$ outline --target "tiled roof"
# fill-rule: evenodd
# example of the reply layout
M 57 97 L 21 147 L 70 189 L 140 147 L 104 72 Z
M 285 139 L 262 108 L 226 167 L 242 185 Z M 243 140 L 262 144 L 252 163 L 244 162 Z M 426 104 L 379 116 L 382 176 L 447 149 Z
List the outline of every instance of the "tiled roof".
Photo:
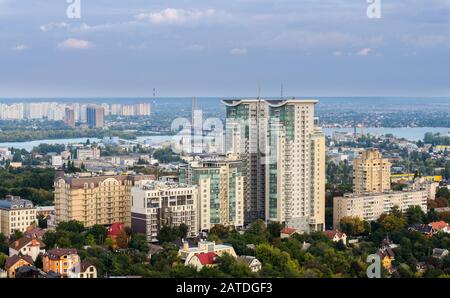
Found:
M 57 259 L 58 259 L 59 261 L 60 257 L 67 255 L 77 254 L 77 250 L 75 249 L 64 249 L 56 248 L 58 249 L 53 249 L 48 251 L 46 254 L 49 258 L 54 260 Z
M 290 235 L 296 232 L 297 230 L 294 228 L 292 228 L 286 227 L 282 229 L 281 232 L 281 233 Z
M 449 225 L 444 221 L 440 221 L 438 222 L 432 222 L 429 224 L 433 229 L 437 230 L 441 230 L 447 227 L 448 229 L 449 227 Z
M 202 265 L 210 265 L 214 264 L 214 262 L 217 256 L 218 256 L 216 253 L 212 252 L 207 252 L 209 253 L 205 253 L 195 254 L 195 256 L 197 256 L 199 260 Z
M 33 260 L 30 256 L 24 255 L 26 256 L 13 255 L 6 260 L 5 264 L 5 268 L 8 269 L 10 268 L 18 262 L 18 261 L 23 260 L 32 265 L 34 264 Z
M 34 208 L 34 204 L 31 201 L 23 199 L 13 198 L 15 199 L 8 199 L 0 200 L 0 209 L 22 209 L 26 208 L 31 209 L 29 208 Z
M 45 243 L 42 241 L 36 238 L 23 237 L 13 242 L 8 246 L 11 248 L 18 251 L 27 245 L 34 241 L 40 248 L 44 248 L 45 247 Z
M 337 235 L 338 238 L 342 238 L 344 234 L 344 233 L 341 232 L 336 230 L 327 230 L 324 232 L 327 237 L 332 240 Z
M 108 236 L 118 236 L 123 229 L 124 229 L 124 224 L 120 222 L 115 222 L 109 227 L 108 232 Z

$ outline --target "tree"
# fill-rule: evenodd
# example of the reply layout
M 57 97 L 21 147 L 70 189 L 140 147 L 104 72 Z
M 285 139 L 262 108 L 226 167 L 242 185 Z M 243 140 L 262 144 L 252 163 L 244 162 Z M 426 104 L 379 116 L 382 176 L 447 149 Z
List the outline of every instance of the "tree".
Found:
M 43 267 L 43 261 L 42 254 L 39 254 L 36 259 L 34 263 L 34 265 L 38 268 L 42 269 Z
M 237 260 L 232 256 L 228 254 L 225 254 L 219 257 L 218 257 L 216 261 L 220 270 L 226 274 L 230 275 L 231 277 L 242 278 L 248 277 L 252 277 L 253 275 L 249 267 L 242 262 L 241 262 Z
M 96 243 L 95 238 L 93 234 L 87 234 L 86 239 L 86 245 L 91 246 L 95 245 Z
M 11 242 L 19 239 L 23 237 L 24 235 L 24 233 L 18 230 L 14 230 L 14 233 L 10 236 L 10 240 Z
M 426 219 L 426 215 L 422 210 L 420 206 L 410 206 L 406 211 L 406 215 L 407 221 L 409 225 L 414 224 L 423 224 Z
M 277 222 L 269 222 L 267 226 L 267 230 L 269 234 L 270 239 L 272 239 L 280 237 L 280 233 L 283 228 L 283 226 L 281 223 Z
M 209 235 L 207 236 L 216 235 L 218 239 L 224 239 L 228 238 L 230 232 L 229 228 L 219 224 L 215 224 L 209 231 Z
M 71 220 L 71 221 L 59 223 L 56 229 L 58 231 L 64 231 L 76 233 L 82 233 L 80 232 L 84 231 L 84 225 L 80 222 L 75 220 Z
M 254 244 L 263 243 L 267 243 L 269 234 L 265 225 L 264 221 L 260 219 L 256 220 L 256 222 L 255 220 L 245 232 L 245 236 L 246 236 L 248 242 Z
M 6 253 L 0 252 L 0 268 L 4 268 L 5 263 L 7 258 L 8 258 L 8 255 L 4 254 Z
M 141 233 L 137 233 L 132 235 L 131 239 L 128 244 L 128 247 L 139 251 L 146 254 L 149 252 L 149 246 L 147 242 L 146 235 L 145 235 Z
M 126 249 L 128 246 L 128 236 L 124 230 L 122 230 L 117 236 L 116 241 L 117 247 L 121 249 Z
M 169 226 L 163 226 L 160 230 L 158 235 L 157 238 L 160 243 L 171 242 L 175 241 L 178 237 L 178 231 Z
M 94 238 L 96 243 L 100 245 L 102 245 L 104 242 L 107 236 L 107 229 L 105 226 L 96 224 L 98 225 L 94 225 L 88 229 L 87 233 L 89 236 L 89 234 L 93 235 Z
M 178 237 L 185 238 L 188 236 L 189 228 L 186 224 L 182 223 L 181 223 L 178 228 Z
M 44 229 L 48 228 L 47 227 L 47 220 L 41 213 L 38 217 L 38 224 L 39 228 Z
M 6 236 L 0 233 L 0 253 L 9 253 L 9 245 L 8 245 Z
M 384 231 L 389 232 L 399 231 L 403 229 L 405 227 L 406 223 L 406 222 L 403 216 L 399 217 L 393 214 L 382 214 L 378 220 L 377 222 L 380 224 Z
M 344 216 L 340 221 L 340 225 L 339 225 L 341 230 L 348 235 L 356 236 L 359 235 L 363 234 L 365 231 L 365 225 L 363 220 L 356 216 Z

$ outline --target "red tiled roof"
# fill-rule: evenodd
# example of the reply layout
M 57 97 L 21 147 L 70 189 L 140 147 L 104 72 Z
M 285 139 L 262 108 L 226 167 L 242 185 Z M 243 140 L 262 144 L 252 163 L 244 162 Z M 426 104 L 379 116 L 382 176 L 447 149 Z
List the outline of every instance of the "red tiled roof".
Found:
M 445 227 L 449 227 L 450 228 L 448 224 L 447 223 L 443 221 L 438 221 L 440 222 L 432 222 L 429 224 L 433 229 L 437 230 L 441 230 L 445 228 Z
M 195 254 L 195 256 L 197 256 L 202 265 L 210 265 L 214 264 L 215 259 L 218 255 L 216 253 L 212 252 L 207 252 L 209 253 L 205 253 Z
M 115 222 L 109 227 L 108 232 L 108 236 L 118 236 L 123 229 L 124 228 L 124 224 L 120 222 Z
M 297 230 L 293 228 L 286 227 L 282 229 L 281 232 L 281 233 L 290 235 L 296 232 Z
M 332 240 L 337 234 L 338 238 L 341 238 L 343 235 L 343 233 L 339 231 L 329 230 L 327 230 L 324 232 L 327 237 Z

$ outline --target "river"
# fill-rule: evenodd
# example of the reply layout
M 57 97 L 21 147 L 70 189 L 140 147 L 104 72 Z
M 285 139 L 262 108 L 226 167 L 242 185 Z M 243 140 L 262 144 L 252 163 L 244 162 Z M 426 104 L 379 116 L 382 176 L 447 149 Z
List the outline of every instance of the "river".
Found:
M 370 127 L 363 130 L 365 134 L 369 133 L 374 136 L 387 134 L 391 134 L 396 137 L 403 138 L 413 141 L 423 140 L 425 133 L 429 132 L 445 134 L 450 133 L 450 128 L 446 127 L 418 127 L 410 128 L 406 127 L 398 128 L 380 128 Z M 94 138 L 68 138 L 66 139 L 57 139 L 37 140 L 25 142 L 10 142 L 0 143 L 0 147 L 12 147 L 29 151 L 40 144 L 44 143 L 49 144 L 63 144 L 65 145 L 77 143 L 84 143 L 88 139 L 92 142 L 100 142 L 102 139 Z M 170 140 L 174 137 L 170 135 L 159 135 L 157 136 L 140 136 L 135 140 L 140 141 L 148 140 L 152 144 L 158 144 Z M 351 128 L 323 128 L 324 132 L 327 136 L 331 136 L 335 131 L 352 133 L 355 129 Z M 361 131 L 358 127 L 357 132 Z

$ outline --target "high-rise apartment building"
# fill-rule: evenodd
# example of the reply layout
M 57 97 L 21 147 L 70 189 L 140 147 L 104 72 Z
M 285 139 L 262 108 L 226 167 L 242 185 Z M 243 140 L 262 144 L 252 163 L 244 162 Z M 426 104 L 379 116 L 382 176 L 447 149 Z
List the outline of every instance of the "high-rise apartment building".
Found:
M 191 161 L 188 165 L 180 166 L 179 173 L 179 182 L 198 186 L 199 193 L 198 204 L 198 212 L 199 228 L 202 230 L 208 230 L 216 224 L 220 224 L 226 226 L 242 227 L 244 223 L 244 177 L 242 173 L 242 161 L 229 157 L 217 157 L 213 158 L 198 159 Z
M 69 126 L 73 128 L 75 127 L 75 113 L 74 109 L 70 108 L 66 108 L 65 111 L 64 123 Z
M 87 120 L 88 125 L 92 128 L 100 128 L 104 127 L 104 116 L 105 112 L 103 107 L 93 106 L 88 106 L 86 110 Z
M 114 174 L 97 176 L 92 174 L 88 174 L 68 175 L 56 178 L 54 184 L 55 210 L 57 223 L 75 220 L 82 222 L 87 228 L 96 224 L 107 225 L 116 222 L 122 222 L 127 226 L 131 226 L 131 189 L 136 181 L 146 179 L 146 176 L 124 175 L 118 175 Z
M 244 205 L 247 223 L 259 218 L 269 221 L 279 221 L 303 231 L 323 230 L 325 223 L 325 138 L 314 114 L 314 107 L 318 100 L 228 100 L 224 101 L 227 107 L 226 151 L 236 154 L 244 163 L 245 188 L 244 193 Z
M 146 234 L 148 242 L 158 242 L 157 237 L 161 228 L 164 226 L 174 227 L 184 223 L 188 228 L 188 237 L 192 237 L 198 235 L 197 207 L 198 190 L 196 186 L 187 186 L 172 182 L 150 181 L 139 181 L 131 190 L 131 225 L 133 232 Z
M 391 164 L 387 159 L 383 158 L 381 153 L 375 149 L 369 149 L 362 152 L 359 157 L 355 158 L 353 161 L 353 191 L 355 194 L 370 193 L 378 193 L 390 190 L 391 186 L 390 182 L 391 170 Z

